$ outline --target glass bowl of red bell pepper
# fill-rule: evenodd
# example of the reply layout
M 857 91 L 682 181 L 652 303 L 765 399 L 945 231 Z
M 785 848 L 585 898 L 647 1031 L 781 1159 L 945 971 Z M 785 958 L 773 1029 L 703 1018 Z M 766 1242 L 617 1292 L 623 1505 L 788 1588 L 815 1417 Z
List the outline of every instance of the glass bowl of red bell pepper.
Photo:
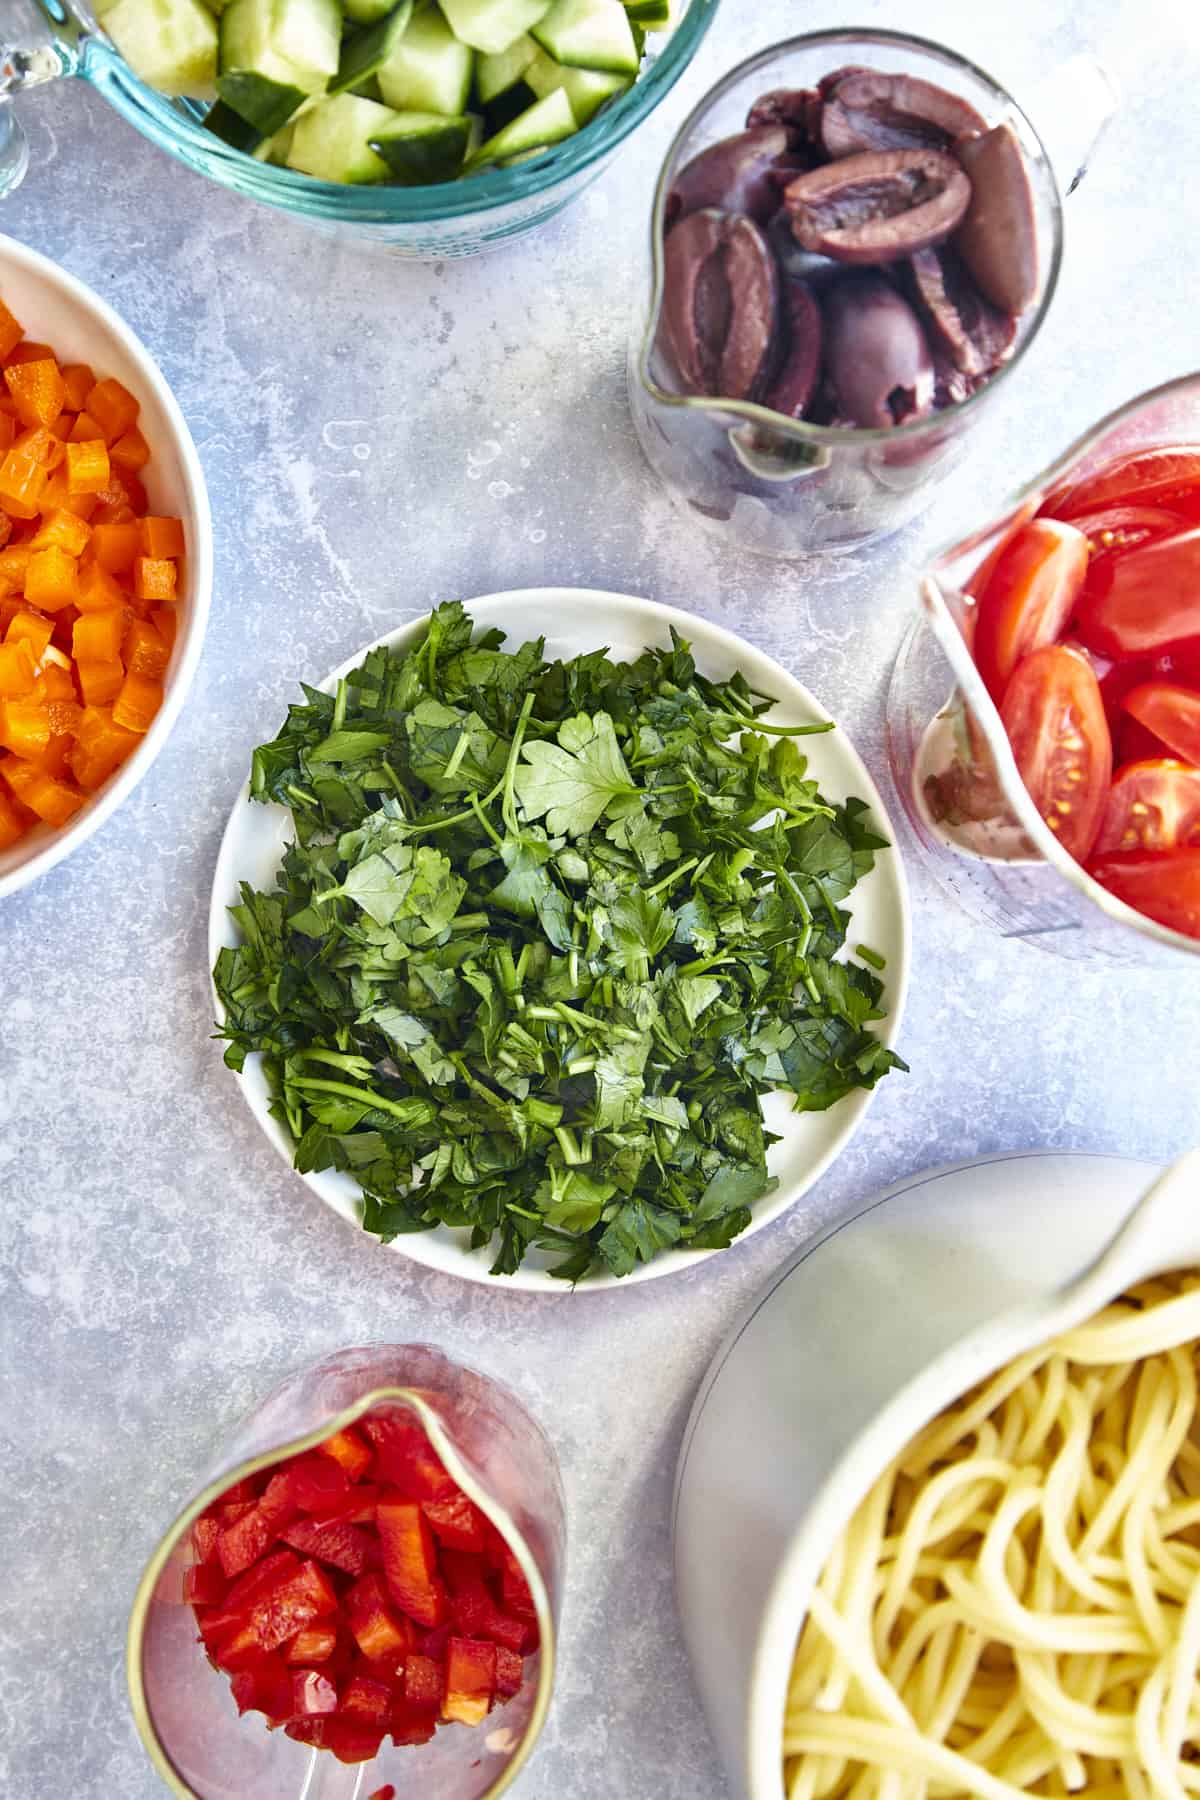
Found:
M 149 1561 L 134 1603 L 127 1644 L 133 1711 L 146 1748 L 169 1788 L 184 1800 L 352 1800 L 483 1800 L 506 1789 L 530 1753 L 549 1707 L 564 1564 L 565 1515 L 556 1457 L 544 1434 L 511 1390 L 427 1346 L 370 1346 L 338 1352 L 291 1375 L 238 1426 Z
M 1154 963 L 1200 957 L 1200 373 L 1171 382 L 1130 402 L 1096 426 L 989 521 L 937 556 L 922 581 L 922 611 L 902 645 L 889 689 L 888 736 L 893 777 L 925 861 L 945 890 L 984 923 L 1071 957 Z

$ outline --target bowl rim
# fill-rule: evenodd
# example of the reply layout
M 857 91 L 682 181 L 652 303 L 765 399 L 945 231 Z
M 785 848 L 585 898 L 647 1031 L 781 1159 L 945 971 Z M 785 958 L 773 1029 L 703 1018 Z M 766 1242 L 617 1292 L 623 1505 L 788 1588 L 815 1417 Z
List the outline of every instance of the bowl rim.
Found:
M 6 264 L 16 266 L 60 291 L 71 304 L 100 322 L 119 341 L 138 369 L 139 380 L 152 392 L 164 414 L 179 456 L 189 514 L 188 572 L 191 583 L 180 634 L 181 651 L 177 665 L 168 678 L 161 707 L 140 745 L 70 824 L 46 837 L 27 859 L 0 876 L 0 899 L 19 891 L 58 864 L 96 833 L 136 788 L 166 743 L 187 697 L 201 655 L 210 607 L 213 578 L 213 537 L 211 511 L 202 467 L 185 415 L 151 353 L 121 316 L 88 285 L 53 260 L 0 232 L 0 279 Z
M 805 708 L 813 719 L 825 721 L 832 716 L 805 684 L 759 646 L 705 617 L 648 598 L 592 588 L 548 586 L 519 589 L 462 599 L 477 627 L 504 626 L 504 615 L 516 606 L 540 606 L 546 619 L 554 620 L 554 608 L 572 607 L 596 615 L 596 641 L 601 641 L 618 608 L 620 621 L 652 643 L 673 627 L 703 655 L 706 647 L 724 652 L 736 667 L 757 658 L 782 685 L 775 703 Z M 888 1011 L 878 1036 L 883 1044 L 894 1047 L 902 1031 L 912 967 L 912 903 L 899 835 L 877 784 L 850 735 L 838 727 L 842 750 L 851 767 L 856 790 L 889 840 L 891 874 L 897 902 L 898 953 L 888 967 Z M 850 1110 L 830 1141 L 798 1180 L 760 1201 L 750 1224 L 733 1245 L 733 1249 L 780 1219 L 822 1178 L 862 1127 L 879 1086 L 847 1095 L 840 1105 Z M 564 1284 L 541 1270 L 521 1269 L 511 1276 L 491 1276 L 486 1254 L 455 1250 L 452 1266 L 420 1253 L 433 1232 L 403 1235 L 382 1248 L 449 1275 L 495 1289 L 561 1296 Z M 224 1016 L 210 974 L 227 932 L 226 896 L 234 890 L 233 839 L 248 802 L 249 782 L 245 781 L 231 807 L 214 866 L 206 944 L 214 1018 Z M 622 1278 L 607 1274 L 590 1277 L 571 1290 L 574 1296 L 628 1289 L 650 1280 L 689 1273 L 726 1252 L 715 1250 L 667 1250 Z M 404 647 L 425 627 L 430 613 L 424 612 L 361 647 L 314 686 L 329 690 L 377 647 Z M 270 1146 L 294 1174 L 294 1144 L 242 1076 L 237 1078 L 241 1096 Z M 320 1201 L 356 1231 L 363 1231 L 322 1187 L 320 1176 L 305 1174 L 298 1177 Z
M 689 0 L 688 9 L 628 90 L 572 136 L 526 163 L 436 185 L 406 187 L 386 183 L 357 186 L 332 183 L 266 163 L 223 143 L 194 116 L 140 80 L 103 33 L 102 24 L 66 51 L 73 69 L 93 82 L 122 115 L 146 136 L 186 164 L 238 192 L 291 213 L 335 223 L 426 226 L 482 218 L 513 203 L 528 202 L 599 167 L 656 108 L 688 68 L 714 20 L 721 0 Z M 523 218 L 511 223 L 508 232 L 518 232 L 530 222 Z

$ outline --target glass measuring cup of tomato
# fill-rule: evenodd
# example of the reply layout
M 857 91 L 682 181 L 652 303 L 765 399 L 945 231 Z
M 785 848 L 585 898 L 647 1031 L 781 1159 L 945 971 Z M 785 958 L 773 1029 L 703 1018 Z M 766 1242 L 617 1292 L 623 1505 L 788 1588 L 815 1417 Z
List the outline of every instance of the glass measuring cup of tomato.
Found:
M 1101 421 L 989 521 L 941 553 L 921 581 L 921 611 L 902 644 L 889 688 L 888 740 L 893 779 L 926 862 L 945 890 L 983 923 L 1069 957 L 1175 963 L 1200 956 L 1200 375 L 1191 375 L 1140 396 Z
M 336 1352 L 292 1374 L 234 1429 L 149 1561 L 131 1610 L 127 1662 L 132 1707 L 141 1737 L 160 1775 L 179 1800 L 363 1800 L 483 1800 L 506 1790 L 532 1750 L 549 1707 L 564 1570 L 565 1514 L 557 1460 L 545 1435 L 510 1389 L 425 1345 L 373 1346 Z

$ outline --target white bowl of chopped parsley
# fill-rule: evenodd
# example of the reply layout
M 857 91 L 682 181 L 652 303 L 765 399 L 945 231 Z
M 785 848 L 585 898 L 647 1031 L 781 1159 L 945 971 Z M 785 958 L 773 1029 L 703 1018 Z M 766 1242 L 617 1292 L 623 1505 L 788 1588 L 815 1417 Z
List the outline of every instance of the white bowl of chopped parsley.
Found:
M 448 1273 L 546 1291 L 571 1281 L 591 1288 L 676 1272 L 772 1221 L 814 1183 L 856 1130 L 878 1080 L 903 1067 L 895 1051 L 910 959 L 906 885 L 881 800 L 859 756 L 804 687 L 754 647 L 701 619 L 639 598 L 547 588 L 442 606 L 362 652 L 292 707 L 278 736 L 259 748 L 223 840 L 212 896 L 210 948 L 225 1057 L 266 1135 L 327 1205 L 406 1254 Z

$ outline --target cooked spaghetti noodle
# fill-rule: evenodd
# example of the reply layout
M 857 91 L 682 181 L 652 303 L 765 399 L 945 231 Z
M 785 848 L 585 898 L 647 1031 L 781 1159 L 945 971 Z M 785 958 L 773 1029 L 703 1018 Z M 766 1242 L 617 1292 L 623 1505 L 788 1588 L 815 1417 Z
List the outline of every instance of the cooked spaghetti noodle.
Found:
M 1085 1793 L 1089 1800 L 1194 1800 L 1200 1792 L 1200 1441 L 1200 1271 L 1144 1282 L 1083 1325 L 1011 1363 L 928 1424 L 865 1496 L 825 1566 L 798 1643 L 783 1734 L 787 1800 L 919 1800 L 968 1795 L 990 1800 Z

